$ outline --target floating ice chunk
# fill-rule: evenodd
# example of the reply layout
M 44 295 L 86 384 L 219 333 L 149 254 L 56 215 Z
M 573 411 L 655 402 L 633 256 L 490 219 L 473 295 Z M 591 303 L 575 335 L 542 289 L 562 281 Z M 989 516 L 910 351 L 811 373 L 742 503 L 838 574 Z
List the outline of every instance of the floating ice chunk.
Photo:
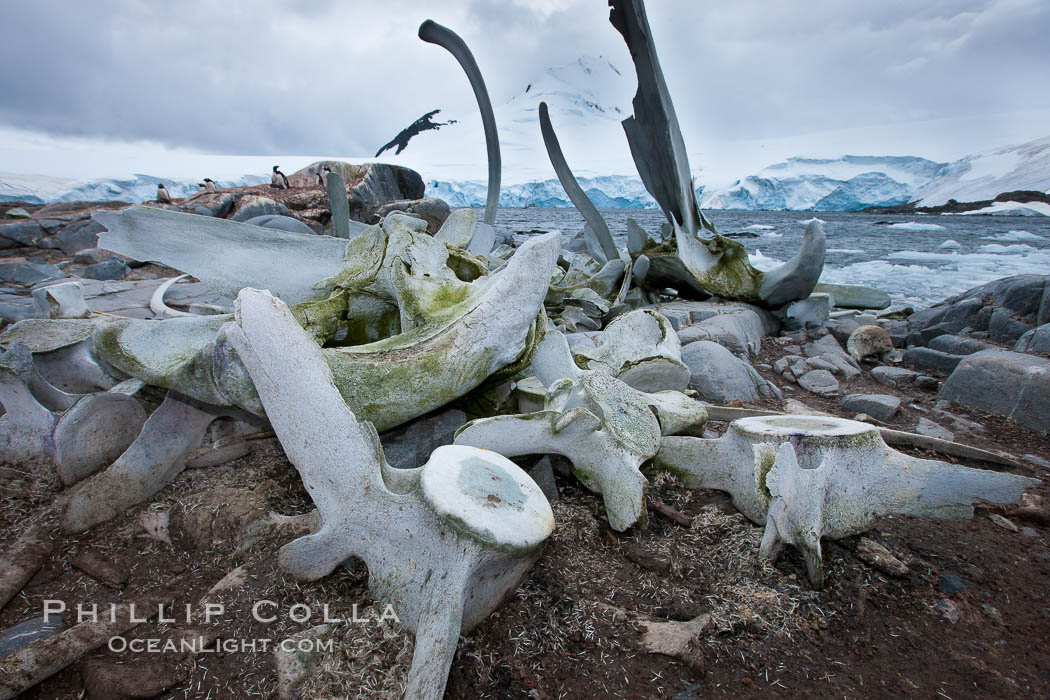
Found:
M 1026 244 L 1019 243 L 1010 245 L 992 244 L 981 245 L 977 250 L 977 253 L 1017 254 L 1024 254 L 1038 249 Z
M 867 251 L 860 249 L 831 248 L 826 252 L 830 253 L 853 254 L 859 254 L 866 253 Z
M 956 241 L 952 239 L 948 239 L 940 244 L 938 247 L 939 249 L 952 250 L 957 250 L 961 248 L 961 244 Z
M 1010 201 L 1008 202 L 995 202 L 988 207 L 971 211 L 963 212 L 962 215 L 1003 215 L 1026 216 L 1050 216 L 1050 204 L 1043 202 L 1029 202 L 1025 203 Z
M 928 224 L 916 222 L 907 222 L 903 223 L 890 224 L 889 228 L 898 230 L 911 231 L 927 231 L 944 230 L 946 227 L 935 224 Z
M 754 231 L 770 231 L 775 230 L 775 226 L 771 225 L 761 224 L 753 224 L 746 227 L 745 226 L 745 230 Z
M 1007 232 L 983 237 L 987 240 L 994 240 L 1008 242 L 1041 241 L 1046 241 L 1045 237 L 1030 232 L 1025 230 L 1011 230 Z
M 754 253 L 749 253 L 751 265 L 757 269 L 763 271 L 769 271 L 783 264 L 783 261 L 764 255 L 761 250 L 756 249 Z

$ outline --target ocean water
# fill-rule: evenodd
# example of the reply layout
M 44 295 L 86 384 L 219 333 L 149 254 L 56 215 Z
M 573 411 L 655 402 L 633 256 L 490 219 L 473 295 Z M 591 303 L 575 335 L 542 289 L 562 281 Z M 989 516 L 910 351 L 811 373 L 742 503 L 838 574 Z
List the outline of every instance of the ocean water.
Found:
M 828 239 L 826 260 L 821 282 L 859 284 L 879 288 L 890 294 L 895 306 L 925 307 L 988 281 L 1016 274 L 1050 274 L 1050 217 L 936 215 L 896 215 L 831 212 L 704 210 L 721 235 L 729 235 L 746 246 L 754 267 L 768 270 L 796 254 L 807 222 L 815 216 L 823 221 Z M 563 208 L 500 209 L 496 227 L 513 233 L 519 241 L 535 232 L 557 230 L 570 237 L 582 230 L 584 221 L 575 209 Z M 626 249 L 627 218 L 633 218 L 655 238 L 664 219 L 660 210 L 601 210 L 620 248 Z

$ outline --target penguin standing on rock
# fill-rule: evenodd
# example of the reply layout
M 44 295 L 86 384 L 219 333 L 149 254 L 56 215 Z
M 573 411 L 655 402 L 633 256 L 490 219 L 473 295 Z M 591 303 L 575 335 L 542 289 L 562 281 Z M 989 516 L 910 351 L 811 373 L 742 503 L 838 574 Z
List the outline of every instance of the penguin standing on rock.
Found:
M 287 178 L 284 173 L 279 170 L 279 166 L 275 165 L 272 170 L 271 181 L 271 187 L 279 189 L 289 189 L 289 183 Z
M 205 188 L 207 190 L 218 190 L 216 183 L 210 178 L 204 178 Z
M 157 192 L 157 201 L 162 204 L 171 204 L 172 200 L 170 196 L 163 183 L 158 183 Z
M 331 168 L 326 165 L 323 168 L 323 172 L 319 172 L 317 176 L 318 178 L 318 183 L 321 189 L 325 189 L 326 187 L 327 176 L 331 172 Z

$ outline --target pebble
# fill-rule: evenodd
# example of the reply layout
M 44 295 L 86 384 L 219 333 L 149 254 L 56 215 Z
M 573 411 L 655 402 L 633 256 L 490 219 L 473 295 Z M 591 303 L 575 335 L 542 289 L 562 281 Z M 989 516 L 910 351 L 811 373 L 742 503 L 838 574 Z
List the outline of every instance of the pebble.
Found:
M 954 440 L 954 433 L 935 422 L 920 416 L 914 432 L 918 434 L 941 439 L 950 441 Z
M 839 389 L 839 383 L 829 371 L 821 369 L 818 369 L 807 372 L 798 378 L 798 384 L 808 391 L 819 394 L 836 393 Z
M 949 573 L 943 573 L 938 583 L 938 587 L 942 592 L 950 595 L 961 592 L 966 589 L 966 584 L 956 575 Z
M 998 526 L 1009 531 L 1016 533 L 1020 530 L 1018 528 L 1013 522 L 1002 516 L 994 513 L 988 515 L 989 519 Z
M 908 574 L 908 566 L 894 555 L 884 546 L 868 538 L 862 538 L 857 545 L 856 554 L 858 558 L 881 572 L 891 576 L 902 577 Z
M 1023 536 L 1033 538 L 1039 538 L 1039 533 L 1031 527 L 1026 527 L 1020 528 L 1020 534 Z
M 1050 462 L 1043 458 L 1037 455 L 1033 454 L 1025 454 L 1023 457 L 1024 460 L 1034 465 L 1042 467 L 1046 469 L 1050 469 Z
M 961 617 L 961 612 L 958 606 L 946 599 L 939 599 L 934 605 L 935 609 L 939 612 L 950 622 L 954 625 L 958 622 Z

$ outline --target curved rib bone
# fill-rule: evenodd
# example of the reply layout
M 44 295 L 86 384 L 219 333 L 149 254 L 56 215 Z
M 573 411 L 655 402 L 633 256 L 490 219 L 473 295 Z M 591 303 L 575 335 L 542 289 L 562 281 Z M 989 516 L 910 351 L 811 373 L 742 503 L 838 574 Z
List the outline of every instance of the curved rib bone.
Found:
M 761 554 L 774 559 L 785 542 L 803 551 L 811 584 L 816 588 L 823 584 L 820 538 L 836 539 L 863 532 L 883 515 L 902 514 L 939 519 L 963 519 L 972 517 L 974 502 L 1009 503 L 1019 500 L 1025 489 L 1040 483 L 1036 479 L 911 457 L 888 448 L 874 426 L 839 418 L 820 416 L 773 416 L 736 419 L 725 436 L 716 440 L 681 437 L 665 437 L 653 466 L 679 475 L 689 488 L 712 488 L 729 492 L 736 507 L 753 522 L 766 525 Z
M 477 100 L 484 128 L 488 160 L 488 188 L 485 213 L 483 222 L 490 226 L 494 226 L 498 205 L 501 176 L 501 156 L 497 129 L 494 114 L 483 77 L 471 52 L 463 40 L 453 31 L 430 20 L 426 20 L 419 26 L 418 37 L 424 41 L 443 47 L 457 59 L 466 74 Z
M 716 231 L 698 207 L 683 139 L 671 98 L 662 74 L 642 0 L 608 0 L 611 7 L 610 21 L 623 36 L 631 53 L 638 80 L 638 89 L 633 101 L 634 115 L 622 122 L 638 172 L 647 189 L 660 206 L 674 230 L 674 241 L 643 250 L 650 259 L 652 283 L 673 287 L 681 294 L 701 293 L 776 307 L 810 295 L 822 270 L 825 246 L 823 229 L 816 223 L 807 228 L 801 252 L 784 266 L 765 274 L 751 267 L 743 245 L 718 235 L 709 241 L 697 238 L 701 228 Z M 647 237 L 632 230 L 630 250 L 635 257 L 640 254 Z
M 294 319 L 287 306 L 264 292 L 246 289 L 237 297 L 237 324 L 228 334 L 253 379 L 270 420 L 291 462 L 297 467 L 321 517 L 320 529 L 281 548 L 280 566 L 300 579 L 313 580 L 324 576 L 352 555 L 363 559 L 369 568 L 369 588 L 378 600 L 394 605 L 401 623 L 415 633 L 416 641 L 405 697 L 441 698 L 460 632 L 468 630 L 498 606 L 504 596 L 514 589 L 538 556 L 554 525 L 553 513 L 538 487 L 517 466 L 493 452 L 458 446 L 439 447 L 421 469 L 393 470 L 386 464 L 376 432 L 370 424 L 358 422 L 335 387 L 331 371 L 317 345 Z
M 183 274 L 165 281 L 159 285 L 151 297 L 149 305 L 151 310 L 156 316 L 157 319 L 171 318 L 182 316 L 193 316 L 194 314 L 170 308 L 164 301 L 164 296 L 168 289 L 181 280 L 191 276 L 187 274 Z
M 586 370 L 576 367 L 563 334 L 550 330 L 534 356 L 533 367 L 538 379 L 548 385 L 544 411 L 514 416 L 498 416 L 472 421 L 456 432 L 455 443 L 494 450 L 506 456 L 549 453 L 560 454 L 572 461 L 574 473 L 588 489 L 602 494 L 611 528 L 621 531 L 646 520 L 645 497 L 648 481 L 639 471 L 640 465 L 657 453 L 661 432 L 669 434 L 702 426 L 706 419 L 706 412 L 700 404 L 677 392 L 667 391 L 650 394 L 635 390 L 601 370 Z
M 541 102 L 539 106 L 540 127 L 549 158 L 560 182 L 572 202 L 584 218 L 598 241 L 603 257 L 597 260 L 602 263 L 619 258 L 619 254 L 607 224 L 572 173 L 561 149 L 560 144 L 549 117 L 549 111 L 546 102 Z

